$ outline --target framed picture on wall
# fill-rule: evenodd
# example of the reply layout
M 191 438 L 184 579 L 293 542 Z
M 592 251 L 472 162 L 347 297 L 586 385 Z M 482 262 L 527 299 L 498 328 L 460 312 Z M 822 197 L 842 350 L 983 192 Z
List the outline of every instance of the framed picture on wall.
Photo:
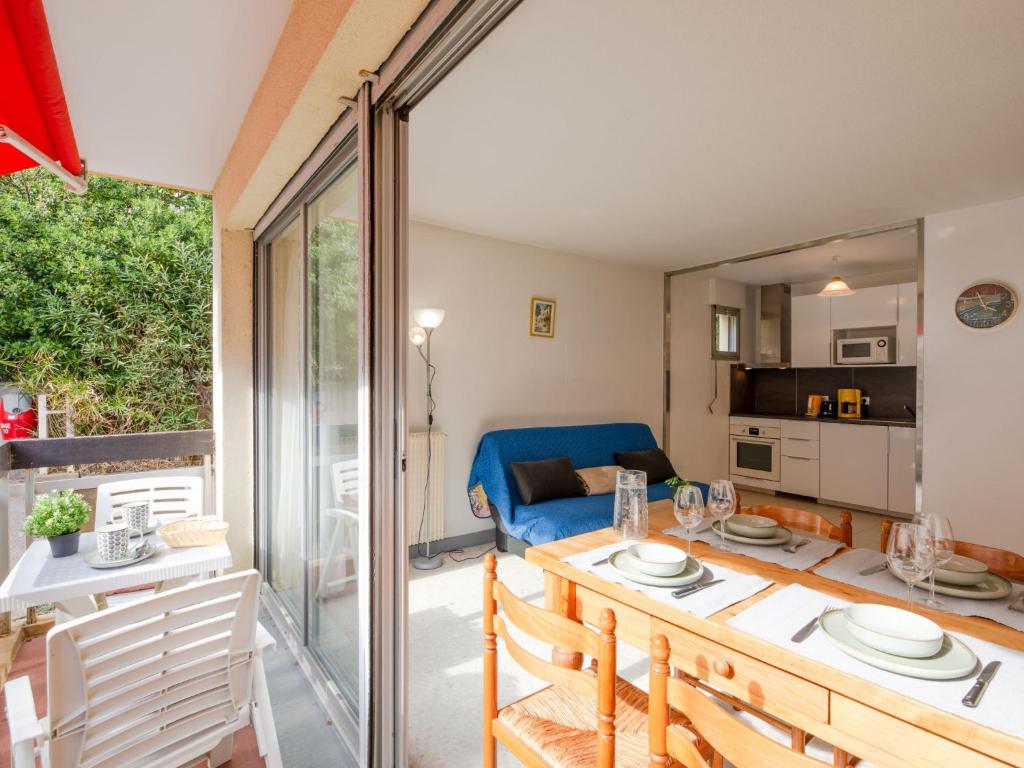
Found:
M 533 297 L 531 301 L 530 314 L 530 336 L 553 338 L 555 334 L 555 326 L 556 304 L 555 300 Z

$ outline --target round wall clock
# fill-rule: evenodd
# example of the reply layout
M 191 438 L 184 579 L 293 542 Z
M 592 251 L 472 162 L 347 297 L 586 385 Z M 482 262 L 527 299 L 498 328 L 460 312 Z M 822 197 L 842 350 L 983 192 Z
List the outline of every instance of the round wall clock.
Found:
M 986 282 L 973 285 L 963 291 L 956 300 L 955 309 L 957 318 L 969 328 L 982 330 L 995 328 L 1009 320 L 1017 310 L 1018 302 L 1015 292 L 1004 284 L 993 282 Z

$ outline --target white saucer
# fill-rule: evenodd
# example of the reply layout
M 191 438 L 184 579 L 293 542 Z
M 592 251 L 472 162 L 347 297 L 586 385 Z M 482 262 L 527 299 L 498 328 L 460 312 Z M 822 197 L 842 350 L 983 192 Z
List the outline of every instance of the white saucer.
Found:
M 147 559 L 156 553 L 156 549 L 147 543 L 139 547 L 139 552 L 135 557 L 116 561 L 107 561 L 100 559 L 99 552 L 95 551 L 89 553 L 83 556 L 84 562 L 91 567 L 98 569 L 109 569 L 129 566 Z
M 857 640 L 850 631 L 842 609 L 837 609 L 823 614 L 820 621 L 820 629 L 838 648 L 850 656 L 876 668 L 911 677 L 932 680 L 952 680 L 967 677 L 975 672 L 977 665 L 977 657 L 965 644 L 946 633 L 941 648 L 936 655 L 925 658 L 910 658 L 893 655 L 875 649 Z
M 725 536 L 727 540 L 739 543 L 761 546 L 780 546 L 789 542 L 793 535 L 791 531 L 787 528 L 779 526 L 777 531 L 771 537 L 763 537 L 759 538 L 742 536 L 731 532 L 726 527 Z M 720 535 L 722 528 L 717 521 L 711 526 L 716 535 Z
M 624 550 L 612 554 L 609 558 L 609 564 L 619 573 L 631 581 L 649 586 L 662 587 L 678 587 L 687 585 L 697 581 L 704 575 L 704 568 L 701 562 L 695 558 L 688 558 L 682 573 L 671 577 L 661 577 L 644 574 L 632 566 L 632 557 Z
M 990 572 L 977 584 L 972 586 L 943 583 L 936 579 L 934 592 L 952 597 L 980 600 L 998 600 L 1006 597 L 1012 592 L 1012 583 L 1003 577 Z M 919 589 L 930 590 L 930 585 L 927 579 L 914 585 Z M 895 578 L 899 578 L 889 566 L 890 572 Z

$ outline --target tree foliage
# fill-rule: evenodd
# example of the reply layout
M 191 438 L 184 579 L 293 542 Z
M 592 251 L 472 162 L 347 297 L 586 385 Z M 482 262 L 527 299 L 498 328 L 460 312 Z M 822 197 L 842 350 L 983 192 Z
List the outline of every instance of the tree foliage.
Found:
M 210 421 L 212 365 L 212 206 L 208 196 L 101 177 L 92 178 L 86 196 L 68 194 L 60 181 L 38 169 L 0 177 L 0 381 L 11 381 L 29 393 L 45 392 L 56 401 L 69 400 L 78 434 L 104 434 L 206 428 Z

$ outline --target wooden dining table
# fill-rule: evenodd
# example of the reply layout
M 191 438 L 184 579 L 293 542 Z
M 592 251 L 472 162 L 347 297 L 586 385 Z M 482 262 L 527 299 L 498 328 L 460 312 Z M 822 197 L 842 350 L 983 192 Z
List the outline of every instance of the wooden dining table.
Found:
M 546 608 L 572 619 L 594 625 L 602 608 L 614 609 L 619 639 L 648 653 L 653 635 L 666 634 L 672 649 L 671 664 L 678 674 L 733 699 L 736 705 L 748 705 L 789 725 L 795 747 L 802 746 L 803 733 L 813 735 L 836 747 L 836 765 L 844 765 L 847 753 L 877 765 L 895 768 L 983 768 L 1024 766 L 1024 740 L 924 703 L 850 673 L 822 663 L 728 625 L 728 620 L 789 585 L 798 584 L 845 601 L 904 605 L 894 598 L 815 575 L 814 570 L 798 571 L 716 549 L 699 541 L 693 541 L 693 555 L 709 563 L 772 580 L 770 587 L 705 619 L 564 562 L 563 558 L 620 541 L 610 527 L 527 549 L 526 560 L 544 570 Z M 1024 633 L 988 620 L 937 611 L 924 611 L 943 628 L 1024 652 Z M 662 532 L 676 525 L 669 501 L 651 503 L 649 514 L 650 540 L 679 545 L 680 539 Z M 555 652 L 555 662 L 572 667 L 580 660 Z

